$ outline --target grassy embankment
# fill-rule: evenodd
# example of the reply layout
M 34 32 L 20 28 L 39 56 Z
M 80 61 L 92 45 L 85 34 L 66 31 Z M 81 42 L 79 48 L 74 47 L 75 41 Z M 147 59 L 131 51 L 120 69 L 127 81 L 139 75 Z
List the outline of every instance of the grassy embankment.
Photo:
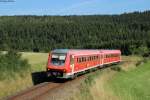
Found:
M 123 57 L 123 58 L 126 62 L 122 64 L 117 66 L 121 67 L 122 70 L 120 72 L 112 70 L 111 68 L 103 69 L 94 73 L 95 74 L 90 74 L 86 80 L 81 85 L 81 89 L 80 87 L 81 92 L 72 97 L 72 99 L 77 100 L 126 100 L 135 100 L 140 99 L 149 100 L 150 98 L 150 79 L 149 81 L 150 73 L 150 66 L 149 68 L 150 62 L 148 61 L 149 62 L 143 64 L 136 67 L 137 62 L 141 60 L 143 58 L 132 56 L 128 57 Z M 12 79 L 6 79 L 2 81 L 0 81 L 0 98 L 3 97 L 7 96 L 32 86 L 32 78 L 31 73 L 35 72 L 39 72 L 45 70 L 45 67 L 47 60 L 48 53 L 22 53 L 22 58 L 28 59 L 29 63 L 31 66 L 31 70 L 25 73 L 25 77 L 20 76 L 16 74 L 16 77 Z
M 25 89 L 29 87 L 33 86 L 32 80 L 32 76 L 31 73 L 36 72 L 44 71 L 45 69 L 46 64 L 48 55 L 47 53 L 24 53 L 23 51 L 22 56 L 22 58 L 25 59 L 27 59 L 31 67 L 31 69 L 27 71 L 22 71 L 23 75 L 24 76 L 20 76 L 20 75 L 16 73 L 15 77 L 11 78 L 7 78 L 7 75 L 10 74 L 6 72 L 6 78 L 0 81 L 0 98 L 10 95 Z
M 143 59 L 143 58 L 132 56 L 128 57 L 123 57 L 123 61 L 124 59 L 126 62 L 120 65 L 116 65 L 120 67 L 121 67 L 121 71 L 116 71 L 112 70 L 113 68 L 104 69 L 104 70 L 96 72 L 94 75 L 90 75 L 85 81 L 82 85 L 81 88 L 80 93 L 77 93 L 75 96 L 71 97 L 75 100 L 150 100 L 150 61 L 145 62 L 147 63 L 142 63 L 141 65 L 137 66 L 136 65 L 139 61 Z

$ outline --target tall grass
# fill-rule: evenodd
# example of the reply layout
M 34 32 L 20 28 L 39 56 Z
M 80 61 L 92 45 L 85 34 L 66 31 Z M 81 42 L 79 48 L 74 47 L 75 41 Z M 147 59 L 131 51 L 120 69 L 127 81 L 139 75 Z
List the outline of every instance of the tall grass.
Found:
M 5 80 L 9 78 L 14 78 L 16 74 L 19 74 L 20 76 L 24 76 L 23 75 L 25 72 L 30 70 L 30 65 L 29 65 L 27 60 L 26 59 L 22 59 L 21 56 L 22 55 L 14 51 L 9 51 L 5 53 L 2 53 L 1 51 L 0 56 L 0 80 Z
M 15 93 L 30 87 L 33 86 L 32 79 L 32 73 L 35 72 L 40 72 L 45 70 L 46 68 L 45 66 L 47 61 L 48 55 L 48 53 L 41 53 L 23 52 L 19 52 L 19 53 L 12 51 L 8 52 L 1 52 L 0 55 L 0 89 L 0 99 L 5 97 L 9 95 L 15 94 Z

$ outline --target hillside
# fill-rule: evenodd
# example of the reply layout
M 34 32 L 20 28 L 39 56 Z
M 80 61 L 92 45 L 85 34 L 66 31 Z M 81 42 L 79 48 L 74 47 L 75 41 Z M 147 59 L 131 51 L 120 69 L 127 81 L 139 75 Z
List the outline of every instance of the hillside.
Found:
M 131 48 L 137 48 L 142 45 L 142 46 L 150 48 L 150 39 L 149 41 L 150 35 L 150 11 L 147 11 L 143 12 L 137 12 L 118 15 L 100 15 L 78 16 L 1 16 L 0 19 L 0 50 L 7 50 L 12 49 L 22 51 L 50 51 L 51 49 L 58 48 L 100 48 L 121 49 L 124 55 L 125 54 L 131 54 Z
M 128 57 L 124 57 L 123 59 L 127 61 L 121 65 L 116 65 L 119 66 L 120 66 L 122 70 L 120 71 L 115 71 L 110 68 L 104 69 L 100 71 L 95 73 L 95 75 L 89 76 L 89 78 L 81 85 L 81 89 L 79 93 L 78 93 L 71 98 L 74 100 L 149 100 L 150 98 L 150 73 L 150 66 L 149 68 L 150 63 L 149 59 L 143 63 L 137 66 L 136 64 L 141 60 L 141 58 L 132 56 Z M 111 67 L 113 67 L 112 65 Z M 115 65 L 114 67 L 116 67 Z

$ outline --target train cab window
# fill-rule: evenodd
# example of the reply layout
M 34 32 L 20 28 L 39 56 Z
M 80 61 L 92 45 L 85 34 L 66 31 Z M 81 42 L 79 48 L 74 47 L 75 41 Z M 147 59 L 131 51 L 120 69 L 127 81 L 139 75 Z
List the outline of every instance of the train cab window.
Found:
M 55 65 L 64 65 L 66 57 L 66 54 L 52 54 L 51 59 L 51 63 Z

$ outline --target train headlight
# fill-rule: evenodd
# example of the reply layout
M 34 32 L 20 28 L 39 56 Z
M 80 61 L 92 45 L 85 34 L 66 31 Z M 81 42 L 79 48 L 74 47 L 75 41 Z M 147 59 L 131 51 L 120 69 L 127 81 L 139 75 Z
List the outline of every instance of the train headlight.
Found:
M 64 72 L 66 72 L 65 68 L 63 71 Z

